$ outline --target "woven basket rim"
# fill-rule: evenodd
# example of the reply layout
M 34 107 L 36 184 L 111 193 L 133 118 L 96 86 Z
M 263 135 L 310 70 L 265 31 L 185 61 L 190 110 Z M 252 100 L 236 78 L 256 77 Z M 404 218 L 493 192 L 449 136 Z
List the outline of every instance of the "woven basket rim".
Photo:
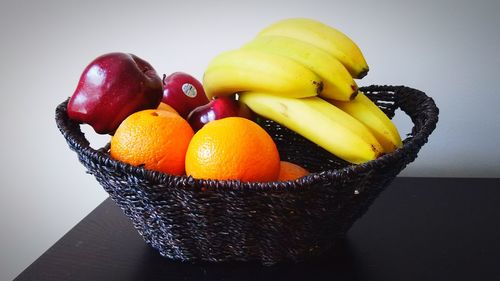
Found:
M 204 187 L 208 189 L 242 190 L 249 191 L 271 190 L 280 191 L 303 190 L 322 182 L 342 178 L 350 174 L 365 174 L 375 167 L 389 165 L 394 160 L 410 154 L 415 148 L 419 150 L 427 141 L 428 137 L 436 127 L 439 111 L 433 99 L 420 91 L 406 86 L 372 85 L 360 88 L 361 91 L 386 91 L 404 93 L 408 92 L 412 95 L 419 95 L 425 99 L 418 105 L 420 109 L 427 108 L 415 120 L 412 118 L 413 125 L 412 132 L 404 138 L 402 147 L 390 153 L 385 154 L 376 159 L 360 164 L 347 166 L 343 168 L 326 170 L 318 172 L 312 172 L 308 175 L 298 179 L 289 181 L 261 182 L 244 182 L 237 180 L 225 180 L 195 179 L 187 175 L 177 176 L 151 170 L 141 167 L 137 167 L 114 159 L 106 152 L 107 148 L 94 149 L 81 131 L 80 124 L 68 119 L 66 109 L 69 98 L 58 105 L 56 109 L 56 124 L 72 149 L 78 153 L 90 158 L 94 162 L 114 170 L 121 170 L 131 175 L 148 180 L 157 184 L 163 184 L 167 186 L 169 182 L 180 181 L 183 188 Z M 423 122 L 420 130 L 415 132 L 415 122 Z

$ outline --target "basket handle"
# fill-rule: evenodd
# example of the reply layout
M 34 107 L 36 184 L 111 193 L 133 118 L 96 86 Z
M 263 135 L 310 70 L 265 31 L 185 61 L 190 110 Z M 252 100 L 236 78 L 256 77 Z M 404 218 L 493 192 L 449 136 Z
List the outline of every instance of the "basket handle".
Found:
M 423 92 L 419 90 L 403 86 L 398 86 L 395 91 L 397 98 L 396 102 L 399 108 L 409 116 L 414 124 L 411 134 L 413 137 L 412 142 L 418 145 L 419 149 L 427 142 L 429 137 L 436 127 L 438 120 L 439 110 L 432 98 L 428 96 Z
M 380 93 L 393 93 L 391 100 L 395 103 L 393 109 L 399 108 L 410 117 L 412 122 L 414 125 L 411 134 L 413 137 L 411 141 L 422 145 L 426 142 L 428 137 L 436 127 L 438 120 L 439 110 L 432 98 L 428 96 L 423 92 L 419 90 L 405 86 L 374 85 L 360 88 L 360 90 L 368 92 L 372 95 L 376 96 Z
M 369 161 L 358 165 L 351 165 L 343 169 L 327 171 L 327 175 L 332 178 L 342 177 L 342 174 L 357 173 L 357 174 L 369 172 L 375 167 L 380 167 L 389 166 L 394 159 L 402 159 L 402 162 L 409 163 L 414 161 L 423 145 L 428 142 L 428 137 L 436 127 L 438 120 L 439 110 L 432 98 L 428 96 L 423 92 L 419 90 L 404 86 L 376 85 L 360 87 L 360 90 L 365 92 L 371 97 L 375 98 L 381 94 L 383 100 L 395 103 L 388 110 L 389 116 L 394 114 L 394 110 L 399 108 L 410 117 L 413 124 L 412 130 L 408 137 L 403 140 L 403 147 L 391 153 L 384 155 L 373 161 Z
M 81 124 L 69 118 L 67 112 L 69 98 L 57 106 L 55 112 L 55 119 L 58 128 L 64 137 L 70 149 L 76 152 L 81 163 L 87 168 L 87 172 L 93 174 L 91 171 L 96 167 L 99 166 L 109 171 L 122 171 L 128 174 L 132 174 L 149 181 L 154 182 L 167 182 L 174 176 L 150 170 L 145 169 L 142 167 L 136 167 L 113 159 L 108 155 L 109 143 L 104 147 L 97 150 L 91 147 L 89 141 L 85 138 L 85 134 L 81 130 L 80 126 Z M 187 177 L 181 181 L 186 185 L 190 185 L 194 179 Z
M 90 145 L 89 141 L 86 139 L 85 134 L 81 131 L 80 124 L 70 119 L 67 114 L 67 106 L 70 98 L 58 105 L 55 111 L 55 118 L 57 126 L 60 131 L 66 140 L 71 150 L 75 151 L 78 154 L 82 154 L 86 156 L 94 159 L 98 159 L 100 163 L 105 164 L 109 164 L 108 157 L 105 155 L 104 148 L 97 150 L 93 149 Z

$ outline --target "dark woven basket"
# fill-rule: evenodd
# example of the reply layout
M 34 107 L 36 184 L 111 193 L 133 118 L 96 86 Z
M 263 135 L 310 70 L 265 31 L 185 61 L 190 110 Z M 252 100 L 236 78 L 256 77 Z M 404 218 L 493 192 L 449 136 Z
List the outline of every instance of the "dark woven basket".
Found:
M 337 238 L 342 237 L 355 221 L 366 212 L 372 202 L 406 165 L 415 160 L 420 149 L 427 141 L 438 120 L 438 109 L 433 100 L 420 91 L 402 86 L 370 86 L 360 89 L 392 118 L 397 107 L 409 115 L 414 125 L 411 133 L 407 136 L 401 149 L 361 165 L 350 165 L 289 130 L 271 121 L 265 120 L 262 124 L 274 139 L 279 148 L 281 158 L 302 165 L 313 173 L 296 181 L 263 183 L 245 183 L 237 181 L 198 180 L 185 176 L 173 176 L 136 167 L 114 160 L 108 155 L 108 147 L 97 150 L 90 147 L 78 124 L 68 119 L 66 111 L 67 100 L 56 108 L 56 122 L 71 149 L 77 153 L 80 161 L 104 188 L 130 219 L 145 241 L 166 257 L 179 260 L 220 262 L 225 261 L 247 261 L 256 260 L 266 265 L 282 261 L 299 261 L 322 253 L 331 248 Z

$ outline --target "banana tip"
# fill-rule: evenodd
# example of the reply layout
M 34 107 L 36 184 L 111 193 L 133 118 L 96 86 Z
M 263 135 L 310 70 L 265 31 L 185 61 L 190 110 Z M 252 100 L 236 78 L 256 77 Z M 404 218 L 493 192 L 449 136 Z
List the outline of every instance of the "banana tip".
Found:
M 357 88 L 356 88 L 352 94 L 350 95 L 349 100 L 352 101 L 356 98 L 359 92 Z
M 356 79 L 361 79 L 366 76 L 369 71 L 369 68 L 367 67 L 363 69 L 358 73 L 358 76 L 357 74 Z

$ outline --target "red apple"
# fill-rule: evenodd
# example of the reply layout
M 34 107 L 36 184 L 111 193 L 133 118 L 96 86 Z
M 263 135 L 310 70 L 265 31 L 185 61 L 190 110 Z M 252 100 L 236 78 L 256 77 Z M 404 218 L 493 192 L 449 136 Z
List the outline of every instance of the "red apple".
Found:
M 208 103 L 209 101 L 205 94 L 202 84 L 197 79 L 190 75 L 182 72 L 175 72 L 168 76 L 165 75 L 163 79 L 163 97 L 162 101 L 175 109 L 183 118 L 187 118 L 188 114 L 195 108 Z
M 113 133 L 122 121 L 131 114 L 140 110 L 156 108 L 159 104 L 163 95 L 161 79 L 151 65 L 142 59 L 132 54 L 120 53 L 110 53 L 98 57 L 89 64 L 82 73 L 78 85 L 69 102 L 67 108 L 69 118 L 81 123 L 86 123 L 93 127 L 96 132 L 102 134 Z
M 253 112 L 244 104 L 236 100 L 232 97 L 225 97 L 222 96 L 210 101 L 208 104 L 206 104 L 198 107 L 191 111 L 187 119 L 194 131 L 197 131 L 203 127 L 203 126 L 211 121 L 220 119 L 228 117 L 241 117 L 253 120 L 254 118 Z

